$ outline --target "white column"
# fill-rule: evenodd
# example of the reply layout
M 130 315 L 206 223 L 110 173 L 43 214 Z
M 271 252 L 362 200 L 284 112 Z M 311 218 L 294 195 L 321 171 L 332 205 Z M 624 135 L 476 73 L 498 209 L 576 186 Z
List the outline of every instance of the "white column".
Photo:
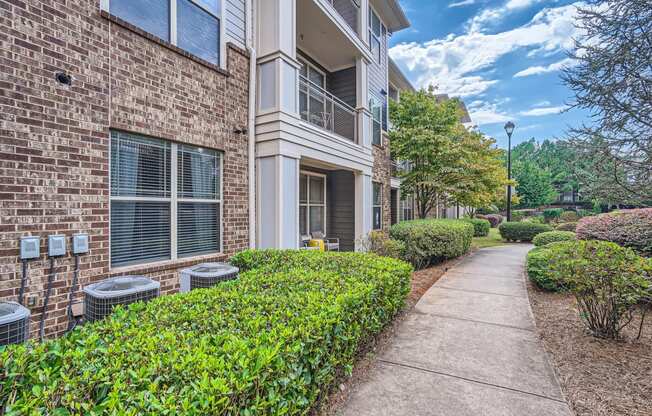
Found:
M 369 6 L 369 0 L 359 0 L 360 8 L 360 12 L 358 18 L 358 24 L 359 32 L 360 36 L 364 43 L 368 46 L 369 42 L 368 37 L 368 29 L 367 31 L 368 26 Z
M 258 235 L 257 248 L 271 248 L 294 249 L 299 247 L 298 214 L 298 196 L 299 186 L 298 181 L 299 163 L 298 159 L 280 155 L 258 158 L 257 204 L 258 208 Z
M 371 148 L 371 115 L 369 107 L 368 82 L 368 63 L 362 58 L 360 57 L 356 59 L 356 100 L 357 122 L 357 143 L 365 147 Z
M 296 0 L 265 0 L 257 2 L 257 40 L 256 38 L 258 61 L 258 113 L 281 111 L 293 114 L 298 113 L 297 96 L 297 81 L 299 64 L 296 58 Z
M 362 173 L 356 173 L 355 176 L 355 230 L 356 250 L 361 250 L 359 242 L 366 237 L 372 229 L 372 179 L 370 175 Z

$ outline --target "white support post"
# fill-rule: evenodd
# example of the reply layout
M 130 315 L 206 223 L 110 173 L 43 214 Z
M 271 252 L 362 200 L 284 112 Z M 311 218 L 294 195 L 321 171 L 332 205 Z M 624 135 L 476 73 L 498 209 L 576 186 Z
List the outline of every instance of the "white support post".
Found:
M 362 173 L 355 173 L 355 212 L 355 229 L 356 251 L 361 251 L 364 247 L 359 243 L 367 237 L 372 228 L 372 181 L 370 175 Z

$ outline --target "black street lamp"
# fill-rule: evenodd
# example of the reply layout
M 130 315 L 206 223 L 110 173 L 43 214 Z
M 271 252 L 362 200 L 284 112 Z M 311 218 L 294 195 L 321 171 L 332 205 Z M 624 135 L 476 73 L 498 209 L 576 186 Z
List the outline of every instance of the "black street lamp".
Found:
M 512 134 L 515 128 L 515 126 L 513 122 L 510 121 L 505 124 L 504 128 L 508 136 L 508 179 L 511 183 L 511 141 Z M 507 221 L 510 222 L 511 220 L 511 196 L 512 188 L 511 184 L 508 184 L 507 197 Z

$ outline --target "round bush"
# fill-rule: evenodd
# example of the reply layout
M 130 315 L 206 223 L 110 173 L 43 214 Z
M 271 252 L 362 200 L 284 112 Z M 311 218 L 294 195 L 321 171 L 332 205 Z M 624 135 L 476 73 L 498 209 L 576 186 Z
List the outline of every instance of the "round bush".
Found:
M 383 257 L 389 257 L 399 259 L 403 258 L 405 251 L 405 244 L 401 241 L 389 238 L 389 237 L 385 232 L 379 231 L 371 231 L 369 234 L 365 242 L 366 247 L 368 251 Z
M 526 268 L 529 279 L 539 287 L 545 290 L 552 291 L 563 291 L 564 289 L 560 282 L 555 277 L 550 270 L 550 263 L 555 253 L 549 246 L 544 246 L 542 247 L 538 247 L 530 251 L 527 256 Z
M 576 298 L 580 316 L 594 336 L 608 338 L 618 338 L 620 330 L 633 320 L 632 314 L 638 302 L 650 295 L 650 278 L 652 271 L 649 260 L 639 256 L 632 250 L 610 242 L 591 240 L 593 241 L 570 241 L 553 243 L 539 249 L 543 251 L 549 251 L 548 272 L 548 280 L 555 283 L 560 287 L 573 293 Z
M 511 221 L 513 222 L 517 222 L 522 221 L 525 217 L 526 219 L 526 214 L 522 211 L 513 211 L 511 214 Z
M 548 208 L 550 209 L 545 209 L 543 212 L 544 221 L 547 222 L 560 218 L 561 214 L 563 213 L 563 209 L 559 208 Z
M 503 239 L 509 241 L 515 241 L 530 242 L 537 235 L 541 233 L 553 230 L 552 227 L 546 224 L 541 224 L 530 222 L 504 222 L 499 227 L 499 231 Z
M 491 228 L 496 228 L 503 220 L 503 216 L 499 214 L 489 214 L 485 215 L 476 215 L 476 218 L 483 219 L 489 221 Z
M 485 219 L 477 218 L 470 218 L 463 220 L 473 225 L 474 229 L 474 237 L 483 237 L 488 235 L 491 225 L 489 221 Z
M 412 263 L 416 269 L 424 267 L 432 263 L 461 256 L 469 251 L 474 233 L 474 227 L 470 223 L 459 220 L 435 220 L 425 219 L 421 220 L 403 221 L 392 226 L 390 230 L 390 237 L 403 242 L 405 246 L 404 259 Z
M 631 248 L 640 254 L 648 257 L 652 257 L 652 208 L 626 210 L 589 217 L 582 218 L 578 223 L 576 231 L 578 239 L 587 240 L 597 240 L 610 241 L 618 244 L 622 246 Z
M 565 211 L 560 214 L 559 220 L 562 222 L 577 222 L 579 219 L 579 215 L 574 211 Z
M 575 240 L 576 236 L 574 232 L 566 231 L 547 231 L 549 232 L 544 232 L 537 235 L 532 239 L 533 244 L 538 247 L 547 245 L 548 244 L 561 241 L 568 241 Z
M 556 226 L 555 229 L 559 231 L 568 231 L 575 232 L 578 223 L 576 222 L 564 222 L 566 223 L 561 223 Z
M 492 205 L 491 206 L 483 207 L 484 208 L 479 208 L 476 210 L 476 214 L 483 215 L 498 214 L 499 210 L 496 206 Z

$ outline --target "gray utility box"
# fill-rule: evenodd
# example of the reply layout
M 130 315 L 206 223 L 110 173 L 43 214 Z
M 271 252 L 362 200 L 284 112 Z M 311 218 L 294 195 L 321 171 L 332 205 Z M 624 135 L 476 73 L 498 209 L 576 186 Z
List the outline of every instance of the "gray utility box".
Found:
M 14 302 L 0 302 L 0 346 L 23 343 L 27 340 L 29 335 L 30 311 L 26 308 Z
M 184 293 L 194 289 L 211 287 L 223 281 L 236 279 L 238 277 L 239 269 L 231 265 L 224 263 L 203 263 L 181 270 L 180 275 L 180 292 Z
M 114 307 L 118 305 L 126 305 L 140 301 L 147 301 L 160 296 L 160 283 L 143 276 L 120 276 L 101 281 L 87 286 L 83 289 L 84 293 L 84 319 L 90 322 L 102 319 L 112 313 Z

